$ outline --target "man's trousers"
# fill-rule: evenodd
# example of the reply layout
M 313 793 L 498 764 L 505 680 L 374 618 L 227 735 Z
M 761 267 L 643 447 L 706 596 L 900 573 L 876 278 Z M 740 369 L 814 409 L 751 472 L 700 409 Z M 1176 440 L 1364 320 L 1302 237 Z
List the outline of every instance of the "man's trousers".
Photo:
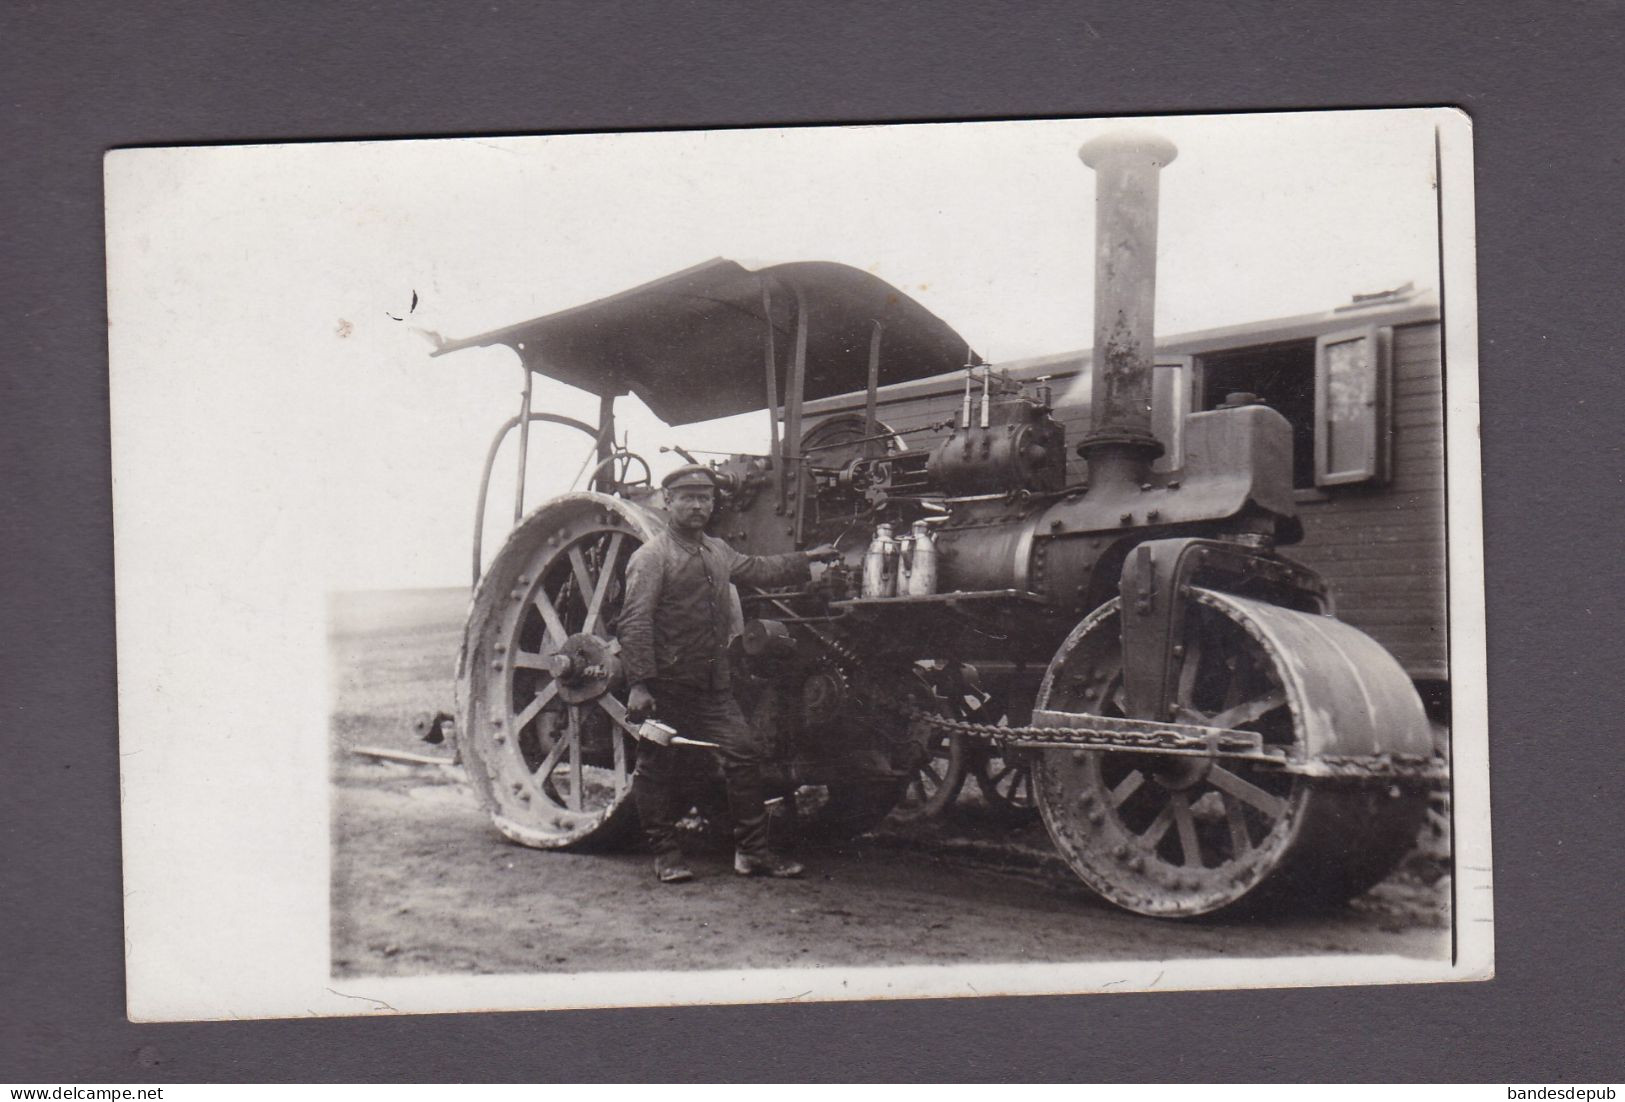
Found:
M 768 827 L 762 771 L 763 747 L 757 732 L 746 721 L 730 690 L 701 688 L 657 680 L 649 685 L 656 701 L 656 717 L 683 737 L 718 743 L 720 751 L 639 742 L 633 792 L 646 835 L 657 855 L 677 854 L 676 822 L 695 801 L 688 795 L 694 782 L 709 779 L 711 754 L 721 760 L 736 847 L 747 854 L 761 854 L 767 850 Z

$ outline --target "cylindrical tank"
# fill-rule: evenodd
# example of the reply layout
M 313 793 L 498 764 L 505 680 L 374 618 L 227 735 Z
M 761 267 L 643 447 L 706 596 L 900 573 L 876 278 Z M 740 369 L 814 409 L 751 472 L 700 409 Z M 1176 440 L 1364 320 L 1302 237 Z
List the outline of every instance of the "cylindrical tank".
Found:
M 879 524 L 864 557 L 862 587 L 862 595 L 867 598 L 891 596 L 895 594 L 896 560 L 896 547 L 891 524 Z
M 937 573 L 935 590 L 939 592 L 958 592 L 1013 589 L 1024 591 L 1029 587 L 1035 530 L 1040 511 L 1035 509 L 1023 517 L 989 524 L 991 517 L 979 512 L 967 514 L 963 519 L 950 520 L 933 533 Z
M 911 596 L 929 595 L 936 592 L 937 566 L 935 545 L 929 522 L 918 520 L 913 523 L 911 538 L 912 550 L 907 578 L 907 594 Z
M 1065 481 L 1065 429 L 1048 415 L 1048 407 L 1023 397 L 1001 402 L 991 424 L 985 427 L 956 427 L 930 454 L 928 469 L 934 487 L 948 494 L 964 495 L 1005 492 L 1015 490 L 1047 491 L 1061 489 Z

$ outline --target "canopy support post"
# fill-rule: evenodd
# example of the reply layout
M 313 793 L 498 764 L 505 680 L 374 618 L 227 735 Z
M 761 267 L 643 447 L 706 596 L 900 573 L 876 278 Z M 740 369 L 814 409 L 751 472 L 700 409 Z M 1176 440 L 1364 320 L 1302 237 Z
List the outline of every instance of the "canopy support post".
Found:
M 802 410 L 805 385 L 806 355 L 808 335 L 808 314 L 806 301 L 798 286 L 795 290 L 796 308 L 796 323 L 794 353 L 790 380 L 787 384 L 786 407 L 785 447 L 787 451 L 794 450 L 789 465 L 790 483 L 794 496 L 794 539 L 797 547 L 801 545 L 805 503 L 804 464 L 800 451 L 802 435 Z
M 533 383 L 533 374 L 528 364 L 523 364 L 522 368 L 524 375 L 524 383 L 519 418 L 520 436 L 518 452 L 518 461 L 513 521 L 515 525 L 522 521 L 528 452 L 528 443 Z
M 884 453 L 884 444 L 877 439 L 877 396 L 880 360 L 880 350 L 883 328 L 882 322 L 876 318 L 872 323 L 871 341 L 869 351 L 864 430 L 864 453 L 867 458 Z
M 614 405 L 615 395 L 612 388 L 600 396 L 598 431 L 595 450 L 599 473 L 594 476 L 590 488 L 600 492 L 612 492 L 615 481 L 613 470 L 605 472 L 607 462 L 614 453 Z
M 779 503 L 778 510 L 782 515 L 785 507 L 785 458 L 780 449 L 778 394 L 776 372 L 776 356 L 770 291 L 764 280 L 761 287 L 763 316 L 765 324 L 765 336 L 764 349 L 767 411 L 769 415 L 770 449 Z

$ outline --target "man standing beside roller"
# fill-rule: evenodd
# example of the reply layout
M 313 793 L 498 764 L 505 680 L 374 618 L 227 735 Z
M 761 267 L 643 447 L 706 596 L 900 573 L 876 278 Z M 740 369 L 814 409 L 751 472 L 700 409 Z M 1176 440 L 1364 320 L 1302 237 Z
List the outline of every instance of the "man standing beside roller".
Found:
M 732 623 L 729 587 L 732 582 L 763 588 L 807 581 L 812 561 L 829 561 L 841 557 L 833 545 L 769 556 L 747 556 L 704 531 L 714 511 L 716 480 L 710 468 L 692 463 L 669 473 L 662 482 L 669 519 L 667 528 L 637 550 L 628 561 L 625 598 L 617 627 L 629 692 L 627 715 L 636 722 L 654 714 L 684 736 L 719 744 L 736 846 L 734 869 L 740 875 L 799 876 L 804 867 L 768 848 L 761 741 L 745 720 L 730 689 L 727 648 Z M 656 876 L 666 884 L 692 879 L 678 845 L 676 823 L 689 805 L 681 790 L 681 755 L 698 751 L 640 740 L 633 792 L 644 829 L 654 851 Z

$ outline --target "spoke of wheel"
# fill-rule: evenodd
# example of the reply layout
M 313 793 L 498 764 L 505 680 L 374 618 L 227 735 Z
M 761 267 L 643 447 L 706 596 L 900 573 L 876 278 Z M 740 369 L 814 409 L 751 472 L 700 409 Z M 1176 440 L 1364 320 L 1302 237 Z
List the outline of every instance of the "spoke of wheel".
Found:
M 996 789 L 1014 771 L 1015 767 L 1013 763 L 1008 763 L 1001 759 L 1002 768 L 991 775 L 990 782 Z
M 625 707 L 619 700 L 606 693 L 597 697 L 598 706 L 620 727 L 629 735 L 636 737 L 636 726 L 630 723 L 627 717 Z
M 1164 806 L 1145 831 L 1139 836 L 1141 841 L 1151 848 L 1155 848 L 1173 823 L 1173 811 L 1171 802 Z
M 1143 785 L 1145 778 L 1143 773 L 1136 769 L 1127 774 L 1112 790 L 1110 796 L 1113 809 L 1119 808 Z
M 1279 691 L 1273 691 L 1254 700 L 1237 705 L 1215 715 L 1208 722 L 1211 726 L 1223 728 L 1237 728 L 1256 721 L 1272 711 L 1285 705 L 1286 701 L 1284 694 Z
M 592 577 L 579 543 L 571 545 L 568 550 L 568 555 L 576 582 L 579 597 L 584 606 L 588 601 L 595 588 Z
M 1233 857 L 1238 858 L 1252 847 L 1246 824 L 1242 805 L 1240 801 L 1228 792 L 1221 791 L 1220 795 L 1224 806 L 1232 843 Z
M 582 808 L 582 795 L 583 783 L 581 749 L 581 727 L 576 710 L 573 705 L 568 712 L 566 738 L 569 743 L 571 782 L 568 795 L 569 808 L 579 812 Z
M 1184 791 L 1171 793 L 1170 801 L 1178 831 L 1182 854 L 1182 865 L 1200 868 L 1202 863 L 1199 842 L 1188 796 Z
M 1232 795 L 1249 804 L 1271 818 L 1279 818 L 1286 810 L 1286 802 L 1221 766 L 1215 765 L 1209 770 L 1208 781 L 1223 792 Z
M 533 698 L 513 719 L 511 730 L 516 734 L 534 719 L 557 695 L 558 687 L 555 681 L 549 680 Z
M 590 600 L 582 630 L 586 632 L 598 633 L 598 622 L 624 534 L 617 532 L 612 535 L 602 560 L 598 579 Z
M 548 660 L 551 656 L 546 654 L 523 651 L 516 651 L 513 656 L 512 664 L 516 668 L 542 670 L 549 670 Z
M 544 785 L 561 757 L 568 748 L 568 737 L 560 737 L 555 740 L 535 772 L 534 777 L 540 779 L 535 782 L 539 785 Z
M 539 584 L 532 597 L 532 602 L 542 617 L 552 648 L 556 650 L 569 636 L 558 614 L 545 591 Z
M 1194 693 L 1202 656 L 1202 642 L 1199 626 L 1193 625 L 1180 671 L 1177 692 L 1177 702 L 1194 707 Z
M 1227 686 L 1225 696 L 1222 705 L 1221 711 L 1229 711 L 1240 705 L 1244 697 L 1242 679 L 1239 673 L 1233 673 L 1230 681 Z

